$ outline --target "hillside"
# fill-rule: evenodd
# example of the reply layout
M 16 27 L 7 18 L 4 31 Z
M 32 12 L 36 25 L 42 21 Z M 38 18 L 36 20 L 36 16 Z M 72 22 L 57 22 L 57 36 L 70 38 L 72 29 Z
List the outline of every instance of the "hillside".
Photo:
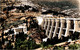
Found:
M 78 7 L 78 2 L 74 0 L 31 0 L 32 2 L 40 5 L 41 6 L 51 8 L 57 7 L 61 9 L 65 9 L 76 8 Z
M 77 0 L 30 0 L 33 1 L 39 2 L 42 1 L 46 1 L 51 2 L 58 1 L 56 2 L 63 1 L 69 1 L 73 3 L 77 3 Z

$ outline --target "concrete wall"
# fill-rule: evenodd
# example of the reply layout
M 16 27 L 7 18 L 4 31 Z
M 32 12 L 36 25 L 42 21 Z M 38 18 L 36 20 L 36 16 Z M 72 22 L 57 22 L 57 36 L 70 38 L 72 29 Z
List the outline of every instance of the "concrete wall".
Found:
M 45 34 L 46 34 L 48 38 L 53 38 L 58 35 L 58 39 L 59 39 L 63 36 L 66 37 L 70 35 L 70 31 L 72 35 L 74 32 L 80 32 L 80 19 L 78 18 L 49 18 L 43 17 L 44 21 L 43 20 L 44 24 L 43 22 L 42 26 L 46 32 Z

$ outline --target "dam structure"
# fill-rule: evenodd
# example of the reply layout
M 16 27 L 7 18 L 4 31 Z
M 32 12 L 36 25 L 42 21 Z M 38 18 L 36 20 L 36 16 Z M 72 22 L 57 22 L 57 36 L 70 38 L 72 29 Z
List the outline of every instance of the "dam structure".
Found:
M 57 36 L 59 40 L 61 37 L 66 37 L 70 36 L 70 35 L 75 33 L 76 32 L 80 32 L 80 18 L 55 18 L 45 17 L 41 17 L 43 20 L 42 24 L 41 22 L 41 27 L 45 30 L 45 34 L 46 34 L 48 38 L 52 39 Z

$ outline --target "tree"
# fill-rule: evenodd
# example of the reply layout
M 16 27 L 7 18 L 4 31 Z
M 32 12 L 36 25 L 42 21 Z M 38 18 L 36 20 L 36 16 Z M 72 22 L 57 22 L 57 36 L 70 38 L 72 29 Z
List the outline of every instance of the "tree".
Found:
M 37 45 L 34 40 L 31 39 L 31 38 L 28 40 L 26 39 L 27 35 L 16 35 L 18 36 L 16 40 L 16 45 L 15 43 L 16 48 L 14 49 L 20 49 L 18 50 L 23 49 L 23 50 L 34 49 L 40 47 L 40 45 Z M 23 41 L 23 39 L 24 39 L 24 40 Z

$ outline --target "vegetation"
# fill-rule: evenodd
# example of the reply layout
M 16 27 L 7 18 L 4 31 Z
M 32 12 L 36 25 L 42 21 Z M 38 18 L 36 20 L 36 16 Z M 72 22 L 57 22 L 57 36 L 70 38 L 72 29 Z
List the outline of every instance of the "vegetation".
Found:
M 70 45 L 69 48 L 70 49 L 78 49 L 80 46 L 80 44 L 72 44 L 74 45 Z
M 79 33 L 80 35 L 80 33 L 76 32 L 71 36 L 69 37 L 73 40 L 76 40 L 80 38 L 79 35 L 80 37 Z
M 54 50 L 58 49 L 56 50 L 64 50 L 66 48 L 62 46 L 55 46 L 54 49 Z
M 40 45 L 37 45 L 34 40 L 31 39 L 31 38 L 28 40 L 26 40 L 27 35 L 23 35 L 19 36 L 21 35 L 16 35 L 18 36 L 16 40 L 16 44 L 15 45 L 17 50 L 23 50 L 21 49 L 25 50 L 34 49 L 40 47 Z
M 69 48 L 68 49 L 74 50 L 75 49 L 79 49 L 80 45 L 80 44 L 73 44 L 68 46 Z M 60 50 L 65 50 L 65 47 L 63 46 L 56 46 L 52 49 L 57 50 L 55 49 Z
M 53 47 L 53 45 L 49 44 L 46 42 L 42 42 L 41 45 L 41 47 L 46 49 L 49 48 Z
M 1 45 L 2 47 L 2 42 L 0 40 L 0 49 L 2 48 Z
M 8 43 L 6 47 L 6 49 L 12 49 L 14 47 L 10 44 L 12 43 Z

